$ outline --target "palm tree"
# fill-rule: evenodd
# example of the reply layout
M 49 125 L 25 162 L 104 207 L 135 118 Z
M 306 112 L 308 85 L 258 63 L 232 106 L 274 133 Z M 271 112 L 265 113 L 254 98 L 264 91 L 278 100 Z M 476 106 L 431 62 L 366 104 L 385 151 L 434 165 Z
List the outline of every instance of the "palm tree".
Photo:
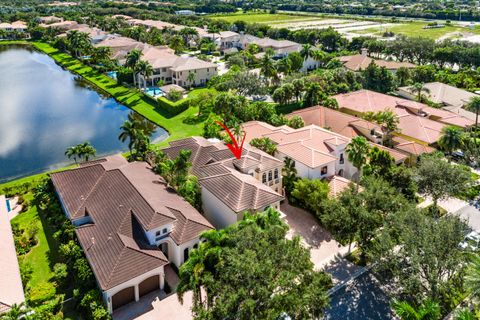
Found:
M 311 53 L 312 59 L 318 62 L 319 62 L 320 66 L 324 65 L 326 61 L 326 55 L 324 51 L 320 50 L 313 50 Z
M 294 183 L 298 178 L 297 177 L 297 171 L 295 167 L 295 161 L 288 157 L 287 156 L 284 160 L 284 167 L 282 168 L 283 184 L 287 193 L 288 193 L 293 189 Z
M 463 133 L 461 129 L 457 127 L 453 126 L 450 126 L 442 128 L 442 135 L 438 141 L 439 146 L 443 148 L 446 152 L 450 153 L 462 147 L 463 135 Z
M 358 171 L 358 175 L 355 182 L 359 182 L 362 172 L 362 170 L 367 161 L 370 149 L 368 142 L 363 136 L 359 136 L 353 138 L 344 151 L 347 153 L 348 160 L 356 167 Z M 358 190 L 358 183 L 357 185 L 357 192 Z
M 10 309 L 7 313 L 2 315 L 1 319 L 4 320 L 16 320 L 21 319 L 26 315 L 27 311 L 23 302 L 19 304 L 15 303 L 11 305 Z
M 303 43 L 302 48 L 300 52 L 300 55 L 303 57 L 304 61 L 308 59 L 308 58 L 312 56 L 312 47 L 311 45 L 307 43 L 308 44 L 304 44 Z
M 321 103 L 325 95 L 322 90 L 320 84 L 316 82 L 312 82 L 307 86 L 305 94 L 303 100 L 304 106 L 309 107 L 317 105 Z
M 274 79 L 278 78 L 277 70 L 273 60 L 271 56 L 270 55 L 266 53 L 263 57 L 260 62 L 260 73 L 267 79 Z
M 398 132 L 398 128 L 399 120 L 395 113 L 390 110 L 381 111 L 375 115 L 375 122 L 381 125 L 381 128 L 384 134 L 383 137 L 383 144 L 390 147 L 392 146 L 392 132 Z
M 126 120 L 120 128 L 121 132 L 118 138 L 121 142 L 125 142 L 128 138 L 129 140 L 129 145 L 128 143 L 129 153 L 132 154 L 132 150 L 136 140 L 139 134 L 137 127 L 133 121 Z
M 87 141 L 83 143 L 78 145 L 77 147 L 79 148 L 79 156 L 85 158 L 85 162 L 88 162 L 90 157 L 94 157 L 96 154 L 96 149 Z
M 276 65 L 277 71 L 282 73 L 286 75 L 290 74 L 292 69 L 291 62 L 291 60 L 287 58 L 283 58 L 279 60 Z
M 441 319 L 441 309 L 439 304 L 430 299 L 426 299 L 417 309 L 407 302 L 394 300 L 392 306 L 398 316 L 402 320 L 437 320 Z
M 88 50 L 91 49 L 91 40 L 88 34 L 83 32 L 79 32 L 78 30 L 73 30 L 67 33 L 67 40 L 69 44 L 70 50 L 73 51 L 75 56 L 78 57 L 83 53 Z
M 190 71 L 187 77 L 187 81 L 189 82 L 189 86 L 191 87 L 196 83 L 194 83 L 196 76 L 195 78 L 195 73 L 191 71 Z
M 70 148 L 69 146 L 65 152 L 65 154 L 68 158 L 69 159 L 73 157 L 74 160 L 77 165 L 77 158 L 79 155 L 79 150 L 78 146 L 71 146 Z
M 142 60 L 141 60 L 137 62 L 136 69 L 137 73 L 143 76 L 144 80 L 145 88 L 147 84 L 147 79 L 152 75 L 154 71 L 152 66 L 146 61 Z
M 465 286 L 472 294 L 476 296 L 480 296 L 480 256 L 476 254 L 472 254 L 471 257 L 471 261 L 468 266 L 466 270 L 465 282 Z
M 415 83 L 414 83 L 411 88 L 412 93 L 416 94 L 418 103 L 419 102 L 422 102 L 423 98 L 423 93 L 428 93 L 431 91 L 427 88 L 423 86 L 425 85 L 422 83 L 417 83 L 419 82 Z
M 126 59 L 125 66 L 131 69 L 132 70 L 133 80 L 134 85 L 136 86 L 136 69 L 142 55 L 141 51 L 137 49 L 134 49 L 127 54 Z
M 473 97 L 467 105 L 465 106 L 466 110 L 473 112 L 476 114 L 475 126 L 477 127 L 478 125 L 478 118 L 480 110 L 480 97 Z
M 304 80 L 300 78 L 301 79 L 296 79 L 292 81 L 292 84 L 294 88 L 294 95 L 296 99 L 296 102 L 298 102 L 305 88 L 305 84 Z
M 92 58 L 97 62 L 106 60 L 110 59 L 111 53 L 112 55 L 112 49 L 109 47 L 96 47 L 98 48 L 94 48 L 92 52 Z
M 169 44 L 170 48 L 174 50 L 177 55 L 183 49 L 184 45 L 184 41 L 182 37 L 180 36 L 174 36 L 170 38 Z

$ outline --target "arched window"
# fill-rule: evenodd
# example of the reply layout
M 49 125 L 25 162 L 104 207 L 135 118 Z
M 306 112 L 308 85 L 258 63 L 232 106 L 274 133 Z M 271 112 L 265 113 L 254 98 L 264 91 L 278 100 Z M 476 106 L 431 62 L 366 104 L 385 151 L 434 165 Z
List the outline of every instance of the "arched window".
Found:
M 266 173 L 263 173 L 262 178 L 262 183 L 266 183 L 267 179 Z
M 184 251 L 184 261 L 185 263 L 188 259 L 189 255 L 189 248 L 185 248 Z
M 343 177 L 344 173 L 343 169 L 340 169 L 338 173 L 339 176 Z
M 269 171 L 268 174 L 268 181 L 271 181 L 272 179 L 272 171 Z

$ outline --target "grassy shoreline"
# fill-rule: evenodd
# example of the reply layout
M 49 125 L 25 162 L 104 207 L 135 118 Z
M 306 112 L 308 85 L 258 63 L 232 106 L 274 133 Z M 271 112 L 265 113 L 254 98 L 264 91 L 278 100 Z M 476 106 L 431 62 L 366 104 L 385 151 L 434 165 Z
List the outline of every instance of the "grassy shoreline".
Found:
M 179 114 L 173 116 L 161 108 L 139 91 L 121 86 L 114 80 L 101 73 L 89 66 L 85 65 L 80 61 L 66 53 L 63 53 L 46 43 L 40 42 L 21 40 L 14 40 L 10 41 L 0 41 L 0 45 L 28 45 L 49 56 L 59 65 L 70 72 L 80 76 L 97 90 L 113 98 L 118 102 L 133 110 L 157 125 L 165 129 L 170 136 L 159 144 L 164 145 L 170 141 L 201 134 L 203 127 L 203 123 L 188 124 L 184 123 L 185 119 L 194 116 L 198 113 L 198 107 L 191 107 Z M 51 172 L 45 172 L 38 174 L 24 177 L 5 182 L 0 184 L 0 189 L 29 181 L 42 179 Z M 202 90 L 192 91 L 192 95 Z M 67 169 L 71 167 L 66 167 L 55 171 Z

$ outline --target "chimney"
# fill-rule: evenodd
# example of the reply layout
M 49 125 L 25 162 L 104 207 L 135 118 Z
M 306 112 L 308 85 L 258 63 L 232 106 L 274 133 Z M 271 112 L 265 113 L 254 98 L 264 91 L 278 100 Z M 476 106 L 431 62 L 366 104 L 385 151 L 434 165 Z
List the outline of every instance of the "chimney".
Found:
M 361 51 L 361 55 L 365 57 L 368 55 L 368 49 L 366 48 L 362 48 Z

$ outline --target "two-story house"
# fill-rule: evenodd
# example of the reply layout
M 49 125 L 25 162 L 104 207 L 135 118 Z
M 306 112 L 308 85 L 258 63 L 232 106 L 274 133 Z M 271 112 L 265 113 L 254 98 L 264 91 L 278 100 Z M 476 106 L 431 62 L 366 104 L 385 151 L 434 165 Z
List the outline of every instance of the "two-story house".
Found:
M 90 265 L 109 311 L 112 312 L 124 305 L 138 300 L 143 296 L 153 291 L 163 289 L 165 280 L 165 271 L 171 262 L 178 268 L 187 260 L 190 250 L 198 246 L 201 232 L 213 229 L 212 225 L 195 209 L 179 195 L 168 188 L 161 177 L 155 174 L 146 162 L 127 162 L 120 154 L 84 164 L 77 168 L 52 174 L 51 178 L 65 214 L 75 227 L 75 231 L 81 246 Z
M 348 138 L 315 125 L 311 125 L 298 129 L 293 129 L 287 126 L 275 127 L 266 123 L 257 121 L 250 121 L 242 125 L 242 129 L 246 132 L 246 142 L 250 142 L 253 138 L 268 138 L 274 142 L 277 146 L 275 157 L 283 161 L 287 157 L 294 160 L 298 176 L 311 179 L 323 178 L 327 179 L 336 175 L 350 179 L 358 172 L 355 168 L 348 160 L 345 149 L 351 139 Z
M 278 210 L 283 199 L 283 192 L 281 171 L 283 166 L 283 162 L 253 147 L 245 146 L 240 159 L 236 159 L 225 143 L 217 140 L 210 140 L 200 137 L 193 137 L 171 142 L 169 147 L 162 149 L 169 158 L 175 158 L 181 150 L 188 150 L 192 152 L 190 159 L 192 163 L 191 173 L 198 177 L 201 188 L 203 209 L 205 217 L 217 228 L 223 228 L 243 219 L 244 211 L 254 213 L 272 207 Z

